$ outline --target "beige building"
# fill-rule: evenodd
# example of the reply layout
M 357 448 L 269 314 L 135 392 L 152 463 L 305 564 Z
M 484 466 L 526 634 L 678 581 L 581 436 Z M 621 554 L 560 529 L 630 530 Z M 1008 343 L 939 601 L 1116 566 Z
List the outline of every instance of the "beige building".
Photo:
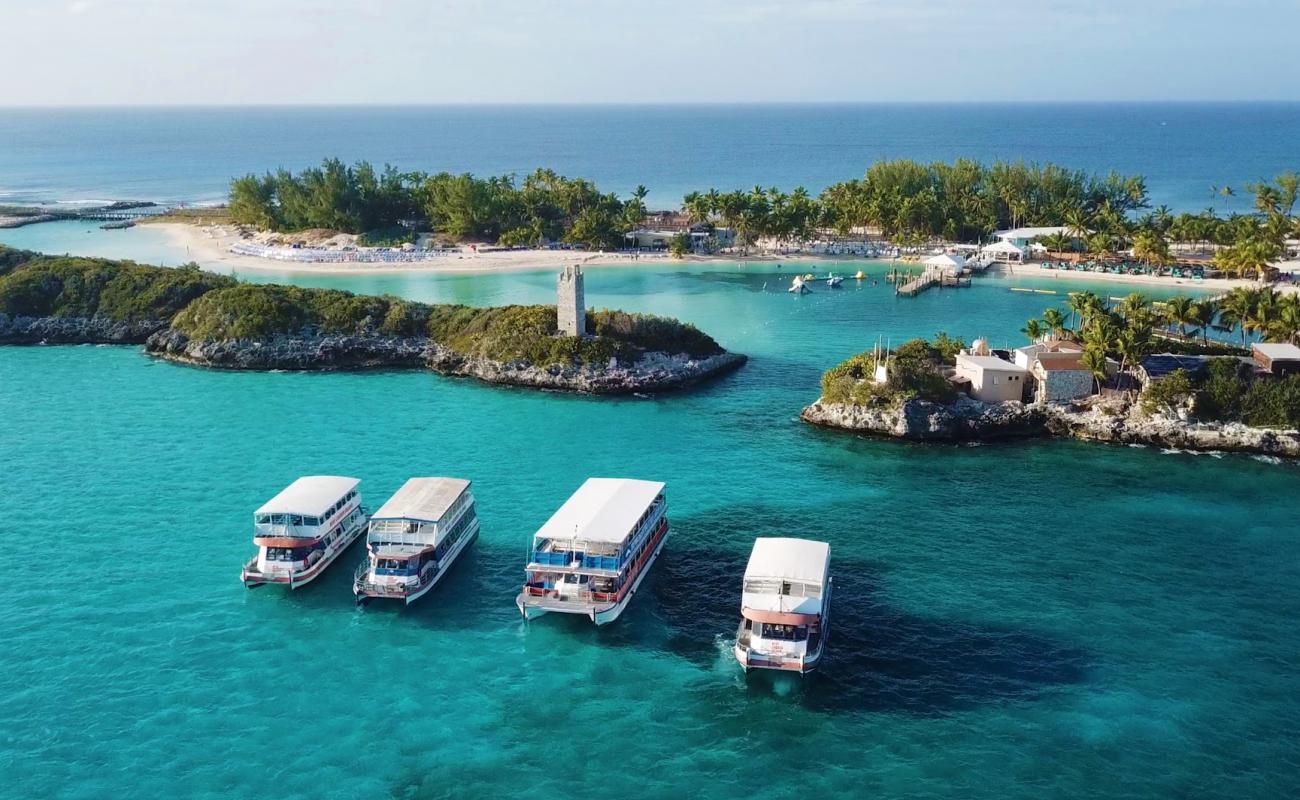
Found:
M 994 403 L 1022 400 L 1029 372 L 1023 367 L 993 356 L 958 354 L 956 358 L 956 376 L 970 383 L 972 397 L 983 402 Z

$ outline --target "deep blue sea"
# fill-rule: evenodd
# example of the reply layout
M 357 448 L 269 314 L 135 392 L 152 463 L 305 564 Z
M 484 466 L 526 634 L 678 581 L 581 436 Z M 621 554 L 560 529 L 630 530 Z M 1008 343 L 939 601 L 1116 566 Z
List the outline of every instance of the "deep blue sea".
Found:
M 133 347 L 0 347 L 0 469 L 8 574 L 0 584 L 0 798 L 536 798 L 573 794 L 668 798 L 1286 798 L 1300 786 L 1300 519 L 1294 500 L 1300 467 L 1252 459 L 1058 441 L 966 447 L 897 444 L 815 429 L 796 419 L 826 367 L 876 342 L 944 332 L 1016 345 L 1023 322 L 1077 287 L 1124 295 L 1131 287 L 1003 277 L 899 301 L 871 262 L 868 280 L 798 298 L 783 291 L 792 269 L 852 271 L 859 264 L 653 263 L 587 270 L 588 304 L 671 315 L 695 323 L 752 362 L 715 384 L 681 394 L 613 399 L 524 391 L 416 372 L 333 374 L 216 372 L 155 362 Z M 1073 112 L 1020 109 L 995 124 L 987 109 L 834 109 L 820 119 L 808 109 L 744 110 L 646 110 L 635 125 L 623 110 L 529 111 L 499 126 L 482 122 L 503 111 L 460 110 L 438 125 L 435 110 L 346 111 L 347 137 L 325 123 L 330 111 L 0 112 L 0 183 L 40 196 L 216 197 L 228 172 L 339 155 L 489 171 L 547 163 L 610 183 L 683 188 L 691 177 L 736 183 L 832 180 L 879 155 L 953 156 L 967 137 L 934 121 L 984 119 L 978 155 L 1023 154 L 1100 167 L 1163 159 L 1165 174 L 1208 183 L 1281 170 L 1297 120 L 1287 107 L 1132 107 L 1089 130 Z M 354 608 L 349 581 L 360 550 L 349 552 L 320 580 L 294 593 L 241 586 L 253 509 L 297 475 L 354 474 L 373 508 L 412 475 L 454 475 L 474 480 L 483 534 L 441 586 L 409 609 Z M 647 583 L 618 623 L 603 629 L 566 617 L 522 623 L 513 605 L 529 535 L 591 474 L 666 480 L 674 532 Z M 805 679 L 742 673 L 729 654 L 747 551 L 760 534 L 828 540 L 837 592 L 825 669 Z M 503 274 L 256 277 L 477 305 L 551 301 L 555 275 L 539 271 Z M 92 225 L 56 224 L 0 232 L 0 243 L 176 264 L 186 257 L 149 226 L 103 233 Z M 1027 138 L 1013 119 L 1022 112 L 1057 139 Z M 23 157 L 4 145 L 23 130 Z M 94 131 L 135 131 L 106 143 Z
M 1247 211 L 1242 184 L 1300 168 L 1300 103 L 1187 104 L 1106 104 L 562 106 L 358 107 L 135 109 L 0 109 L 0 203 L 127 199 L 204 202 L 222 200 L 232 176 L 282 167 L 300 169 L 328 157 L 396 164 L 400 168 L 523 174 L 541 165 L 596 181 L 601 188 L 625 194 L 644 183 L 653 207 L 677 207 L 683 194 L 694 189 L 804 186 L 815 192 L 834 182 L 859 177 L 873 161 L 886 158 L 1053 161 L 1074 168 L 1142 174 L 1148 178 L 1153 203 L 1193 212 L 1212 205 L 1221 211 Z M 1240 193 L 1235 200 L 1214 196 L 1210 187 L 1228 184 Z

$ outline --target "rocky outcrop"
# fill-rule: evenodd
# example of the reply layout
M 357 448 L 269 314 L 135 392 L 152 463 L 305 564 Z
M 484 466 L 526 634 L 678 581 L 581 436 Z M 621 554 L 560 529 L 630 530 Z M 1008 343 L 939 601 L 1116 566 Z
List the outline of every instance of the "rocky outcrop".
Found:
M 145 344 L 146 352 L 177 362 L 198 366 L 240 370 L 333 370 L 410 367 L 424 366 L 430 342 L 427 338 L 402 338 L 373 335 L 323 335 L 275 336 L 264 341 L 242 340 L 193 340 L 173 329 L 165 329 L 150 336 Z
M 1203 451 L 1243 452 L 1300 458 L 1300 431 L 1256 428 L 1237 423 L 1204 423 L 1173 417 L 1145 414 L 1137 404 L 1127 400 L 1041 406 L 1018 403 L 985 404 L 964 396 L 950 404 L 938 404 L 914 399 L 865 405 L 814 403 L 803 410 L 801 417 L 809 423 L 862 433 L 918 441 L 981 441 L 1034 436 L 1060 436 L 1095 441 Z
M 918 399 L 896 400 L 882 400 L 870 405 L 817 402 L 803 410 L 801 418 L 813 424 L 865 433 L 919 441 L 962 441 L 1039 436 L 1047 433 L 1046 416 L 1042 408 L 1019 403 L 985 404 L 963 395 L 953 403 L 941 404 Z
M 1053 408 L 1048 418 L 1048 429 L 1052 434 L 1094 441 L 1128 444 L 1140 444 L 1173 449 L 1222 452 L 1242 452 L 1300 458 L 1300 431 L 1251 427 L 1241 423 L 1198 422 L 1176 417 L 1144 414 L 1136 404 L 1098 404 L 1094 406 Z
M 742 355 L 728 352 L 699 360 L 683 354 L 646 353 L 633 364 L 623 364 L 612 358 L 605 366 L 537 366 L 527 362 L 499 362 L 481 358 L 466 357 L 449 349 L 435 345 L 430 350 L 429 367 L 443 374 L 466 376 L 494 383 L 597 394 L 624 394 L 659 391 L 684 387 L 738 368 L 748 359 Z
M 152 334 L 168 327 L 166 322 L 155 320 L 121 322 L 101 317 L 45 317 L 11 316 L 0 312 L 0 344 L 143 344 Z
M 605 366 L 537 366 L 527 362 L 504 362 L 466 356 L 426 338 L 401 338 L 378 336 L 305 334 L 273 337 L 265 341 L 239 340 L 194 341 L 172 328 L 151 334 L 146 343 L 146 351 L 168 360 L 189 365 L 241 370 L 325 370 L 426 367 L 442 374 L 470 377 L 492 383 L 599 394 L 624 394 L 680 388 L 740 367 L 747 359 L 743 355 L 726 353 L 703 359 L 649 352 L 630 365 L 613 359 Z

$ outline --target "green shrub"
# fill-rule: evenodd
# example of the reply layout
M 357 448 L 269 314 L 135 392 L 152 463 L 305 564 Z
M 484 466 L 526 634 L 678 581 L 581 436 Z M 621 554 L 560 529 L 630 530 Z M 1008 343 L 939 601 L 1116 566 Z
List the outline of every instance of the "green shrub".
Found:
M 418 238 L 418 232 L 399 225 L 362 232 L 357 236 L 357 245 L 367 247 L 399 247 L 404 244 L 414 244 Z
M 612 358 L 628 364 L 649 351 L 705 357 L 725 352 L 715 341 L 691 325 L 661 317 L 607 310 L 587 313 L 588 337 L 559 336 L 555 307 L 537 305 L 478 308 L 456 305 L 430 305 L 388 296 L 366 296 L 343 291 L 268 284 L 240 284 L 231 278 L 202 272 L 195 267 L 168 269 L 97 259 L 48 258 L 40 255 L 0 277 L 0 312 L 26 316 L 107 316 L 121 321 L 148 320 L 170 321 L 175 329 L 195 340 L 256 339 L 314 331 L 331 334 L 428 337 L 464 355 L 503 361 L 526 361 L 540 366 L 581 364 L 604 365 Z
M 195 265 L 174 269 L 141 266 L 133 262 L 98 259 L 38 256 L 0 277 L 0 311 L 13 315 L 75 317 L 105 317 L 118 321 L 169 320 L 197 298 L 215 289 L 234 286 L 235 279 L 201 271 Z
M 10 272 L 14 269 L 30 261 L 38 256 L 36 252 L 15 249 L 0 245 L 0 277 Z
M 821 382 L 823 401 L 834 403 L 864 404 L 886 400 L 899 400 L 916 398 L 938 403 L 947 403 L 956 399 L 956 390 L 940 371 L 944 358 L 939 348 L 923 339 L 914 339 L 900 346 L 891 353 L 890 358 L 887 383 L 882 386 L 874 383 L 875 352 L 865 352 L 852 357 L 824 373 Z M 945 338 L 944 347 L 951 347 L 956 340 Z
M 1256 380 L 1251 384 L 1242 400 L 1242 421 L 1249 425 L 1263 427 L 1290 428 L 1300 428 L 1300 375 L 1292 375 L 1282 379 L 1264 379 Z
M 1148 414 L 1173 411 L 1184 403 L 1191 397 L 1193 390 L 1192 377 L 1186 370 L 1179 368 L 1160 380 L 1152 382 L 1144 391 L 1141 398 L 1143 410 Z
M 1243 401 L 1248 385 L 1249 368 L 1234 357 L 1210 360 L 1199 377 L 1195 389 L 1195 409 L 1197 416 L 1204 419 L 1225 421 L 1240 419 Z

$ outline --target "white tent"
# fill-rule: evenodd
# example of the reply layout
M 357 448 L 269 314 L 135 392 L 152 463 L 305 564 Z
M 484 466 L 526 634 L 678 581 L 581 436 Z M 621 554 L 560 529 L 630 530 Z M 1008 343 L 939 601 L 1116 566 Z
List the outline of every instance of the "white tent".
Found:
M 981 249 L 981 255 L 987 255 L 998 261 L 1023 261 L 1024 257 L 1024 250 L 1008 241 L 1004 240 L 988 245 Z
M 952 254 L 940 254 L 928 258 L 924 263 L 926 267 L 935 269 L 952 274 L 960 274 L 964 269 L 967 264 L 963 256 Z

